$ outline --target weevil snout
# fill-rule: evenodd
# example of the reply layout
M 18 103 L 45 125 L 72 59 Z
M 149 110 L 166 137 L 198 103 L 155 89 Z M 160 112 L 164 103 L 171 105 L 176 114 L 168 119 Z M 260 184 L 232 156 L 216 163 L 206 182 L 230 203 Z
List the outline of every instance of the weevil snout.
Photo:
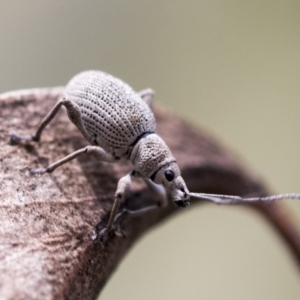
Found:
M 173 202 L 178 206 L 184 208 L 190 205 L 190 203 L 189 199 L 187 200 L 180 200 Z
M 172 197 L 174 201 L 175 204 L 180 207 L 185 207 L 189 206 L 190 202 L 190 199 L 189 192 L 186 187 L 185 184 L 185 183 L 181 176 L 180 177 L 176 179 L 177 183 L 180 187 L 181 188 L 176 188 L 172 193 Z M 175 188 L 176 186 L 176 181 L 175 183 Z
M 180 174 L 180 171 L 175 161 L 161 168 L 157 173 L 154 179 L 156 183 L 164 185 L 166 189 L 170 191 L 172 199 L 177 206 L 182 207 L 187 207 L 190 203 L 190 199 L 189 192 L 183 179 Z

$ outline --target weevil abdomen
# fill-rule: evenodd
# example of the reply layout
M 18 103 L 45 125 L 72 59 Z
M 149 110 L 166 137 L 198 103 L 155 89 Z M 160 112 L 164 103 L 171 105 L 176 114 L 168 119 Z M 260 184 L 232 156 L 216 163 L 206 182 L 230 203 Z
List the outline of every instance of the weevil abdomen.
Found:
M 65 97 L 77 106 L 80 112 L 82 123 L 88 135 L 88 141 L 92 144 L 101 146 L 107 151 L 121 157 L 127 155 L 129 150 L 138 138 L 145 133 L 150 132 L 155 132 L 155 121 L 154 116 L 150 108 L 131 87 L 119 79 L 100 71 L 87 71 L 79 74 L 72 78 L 66 87 L 65 92 Z

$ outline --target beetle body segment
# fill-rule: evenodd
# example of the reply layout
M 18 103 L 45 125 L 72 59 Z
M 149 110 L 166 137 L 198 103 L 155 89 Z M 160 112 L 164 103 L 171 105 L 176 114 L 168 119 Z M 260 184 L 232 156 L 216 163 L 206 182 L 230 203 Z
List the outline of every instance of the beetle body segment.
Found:
M 72 78 L 65 88 L 65 98 L 71 101 L 78 109 L 80 113 L 83 126 L 86 132 L 84 135 L 91 144 L 100 146 L 108 152 L 112 154 L 117 158 L 127 156 L 131 151 L 134 144 L 141 135 L 147 132 L 155 132 L 155 121 L 154 116 L 150 108 L 132 88 L 122 81 L 108 74 L 98 71 L 87 71 L 79 74 Z M 72 122 L 82 131 L 75 119 L 69 116 Z
M 154 176 L 156 171 L 160 169 L 161 167 L 169 164 L 172 162 L 176 162 L 176 160 L 173 156 L 170 150 L 162 139 L 156 134 L 149 134 L 144 138 L 139 141 L 134 148 L 130 156 L 130 160 L 133 164 L 135 166 L 135 170 L 139 172 L 142 176 L 146 178 L 150 178 Z

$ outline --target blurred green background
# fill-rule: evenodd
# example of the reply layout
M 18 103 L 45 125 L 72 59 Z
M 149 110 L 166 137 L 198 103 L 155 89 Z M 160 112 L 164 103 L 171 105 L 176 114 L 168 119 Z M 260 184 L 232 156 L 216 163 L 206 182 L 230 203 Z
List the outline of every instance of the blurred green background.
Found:
M 151 86 L 156 92 L 156 100 L 193 122 L 206 128 L 243 157 L 248 164 L 265 177 L 276 192 L 300 192 L 299 172 L 300 168 L 300 117 L 300 1 L 283 0 L 245 1 L 232 0 L 170 1 L 39 1 L 35 0 L 19 1 L 11 0 L 0 2 L 0 92 L 27 87 L 64 85 L 76 72 L 88 69 L 101 69 L 123 79 L 137 90 Z M 206 205 L 178 215 L 149 233 L 134 247 L 115 273 L 101 295 L 101 300 L 128 299 L 285 299 L 300 299 L 300 283 L 299 272 L 287 250 L 273 230 L 254 212 L 241 208 Z M 300 204 L 288 202 L 291 208 L 300 220 Z

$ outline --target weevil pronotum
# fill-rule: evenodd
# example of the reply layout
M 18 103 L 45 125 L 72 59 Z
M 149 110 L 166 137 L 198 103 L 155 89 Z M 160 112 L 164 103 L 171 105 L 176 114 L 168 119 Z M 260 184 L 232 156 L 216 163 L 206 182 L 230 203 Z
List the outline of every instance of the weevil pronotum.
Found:
M 106 228 L 100 232 L 100 236 L 106 236 L 108 232 L 119 228 L 116 224 L 116 216 L 125 193 L 130 188 L 132 177 L 139 177 L 144 179 L 160 197 L 162 206 L 167 203 L 165 191 L 160 185 L 169 191 L 175 204 L 181 207 L 189 206 L 190 196 L 223 204 L 228 204 L 240 202 L 263 201 L 271 201 L 285 198 L 300 199 L 300 194 L 283 194 L 274 196 L 247 198 L 236 196 L 196 193 L 190 193 L 182 177 L 175 159 L 167 145 L 155 132 L 155 119 L 151 109 L 153 102 L 154 93 L 150 88 L 137 93 L 123 81 L 103 72 L 97 71 L 85 71 L 72 78 L 65 88 L 64 94 L 54 107 L 42 121 L 34 136 L 21 136 L 15 133 L 10 134 L 14 143 L 22 140 L 38 142 L 45 127 L 54 117 L 62 106 L 66 107 L 69 118 L 77 127 L 89 143 L 92 144 L 76 151 L 45 168 L 31 170 L 32 174 L 41 174 L 53 172 L 56 168 L 85 153 L 90 154 L 100 161 L 115 162 L 124 157 L 133 163 L 135 169 L 120 179 L 116 190 L 114 202 Z

